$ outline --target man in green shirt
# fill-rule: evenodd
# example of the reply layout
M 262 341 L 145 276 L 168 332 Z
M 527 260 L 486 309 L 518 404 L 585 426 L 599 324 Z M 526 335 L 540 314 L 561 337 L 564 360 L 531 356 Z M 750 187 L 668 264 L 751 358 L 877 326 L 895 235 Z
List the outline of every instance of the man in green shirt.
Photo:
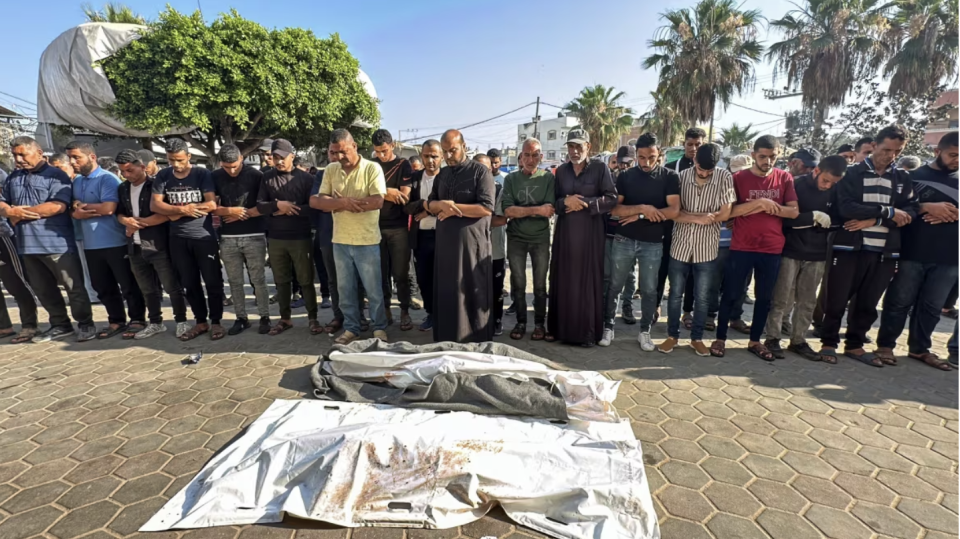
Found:
M 555 177 L 549 172 L 538 168 L 542 158 L 541 145 L 538 140 L 531 138 L 525 141 L 521 149 L 520 162 L 521 169 L 507 175 L 504 181 L 502 204 L 504 215 L 508 220 L 507 229 L 507 257 L 510 269 L 510 285 L 516 312 L 517 324 L 509 336 L 516 341 L 525 336 L 527 315 L 526 302 L 526 266 L 528 253 L 531 259 L 533 274 L 535 328 L 531 336 L 532 340 L 542 340 L 546 334 L 545 327 L 547 299 L 547 277 L 550 253 L 550 219 L 555 213 Z

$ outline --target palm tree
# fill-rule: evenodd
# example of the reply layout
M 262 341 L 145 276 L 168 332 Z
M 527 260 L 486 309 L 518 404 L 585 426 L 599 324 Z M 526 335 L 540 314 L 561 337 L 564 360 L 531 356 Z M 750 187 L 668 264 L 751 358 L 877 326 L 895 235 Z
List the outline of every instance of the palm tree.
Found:
M 649 92 L 654 102 L 647 112 L 639 117 L 641 132 L 649 132 L 656 135 L 661 146 L 667 147 L 682 143 L 683 134 L 688 126 L 677 109 L 665 94 L 660 91 Z
M 752 123 L 742 127 L 733 122 L 730 127 L 720 130 L 720 142 L 722 146 L 727 147 L 735 151 L 740 152 L 749 149 L 755 138 L 760 135 L 758 131 L 751 131 L 752 127 Z
M 880 0 L 807 0 L 806 5 L 790 11 L 782 18 L 769 23 L 783 34 L 783 40 L 771 45 L 766 57 L 774 62 L 775 74 L 786 75 L 788 87 L 800 83 L 803 105 L 814 111 L 813 140 L 822 140 L 825 120 L 829 109 L 841 105 L 859 76 L 877 69 L 890 47 L 882 39 L 888 23 Z
M 741 11 L 732 0 L 701 0 L 695 7 L 668 11 L 660 16 L 668 23 L 661 27 L 649 45 L 659 51 L 643 61 L 644 68 L 660 68 L 658 89 L 670 99 L 688 124 L 710 121 L 710 139 L 712 135 L 713 117 L 718 104 L 726 108 L 734 95 L 740 95 L 755 82 L 754 64 L 761 58 L 763 47 L 756 39 L 761 16 L 758 10 Z
M 94 9 L 91 4 L 85 4 L 81 7 L 88 22 L 101 22 L 120 23 L 137 24 L 141 25 L 146 24 L 147 20 L 142 16 L 136 13 L 130 7 L 117 3 L 106 3 L 101 11 Z
M 890 94 L 902 93 L 914 98 L 921 97 L 931 89 L 956 76 L 958 56 L 958 30 L 960 26 L 958 0 L 897 0 L 897 11 L 891 19 L 891 26 L 888 32 L 888 40 L 897 50 L 885 65 L 884 77 L 891 77 Z
M 616 92 L 613 87 L 607 88 L 602 85 L 597 85 L 592 87 L 587 87 L 582 90 L 579 96 L 566 105 L 565 111 L 579 119 L 579 126 L 588 132 L 590 137 L 591 147 L 594 153 L 616 150 L 620 136 L 630 130 L 633 123 L 633 110 L 618 103 L 624 96 L 624 92 Z

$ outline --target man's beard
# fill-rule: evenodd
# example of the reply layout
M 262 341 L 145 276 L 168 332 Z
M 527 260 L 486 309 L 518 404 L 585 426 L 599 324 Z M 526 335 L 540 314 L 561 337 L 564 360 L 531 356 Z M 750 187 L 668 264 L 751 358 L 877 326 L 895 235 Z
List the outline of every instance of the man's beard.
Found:
M 935 161 L 938 169 L 950 172 L 957 172 L 958 168 L 950 168 L 942 161 L 941 156 L 937 156 Z

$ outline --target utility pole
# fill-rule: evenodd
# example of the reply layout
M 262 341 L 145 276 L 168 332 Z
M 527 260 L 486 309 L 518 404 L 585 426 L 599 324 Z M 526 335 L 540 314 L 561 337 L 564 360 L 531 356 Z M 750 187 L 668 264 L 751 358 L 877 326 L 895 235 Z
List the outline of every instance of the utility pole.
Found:
M 535 115 L 534 119 L 535 121 L 534 134 L 534 138 L 539 139 L 539 123 L 540 119 L 539 112 L 540 100 L 540 96 L 537 97 Z

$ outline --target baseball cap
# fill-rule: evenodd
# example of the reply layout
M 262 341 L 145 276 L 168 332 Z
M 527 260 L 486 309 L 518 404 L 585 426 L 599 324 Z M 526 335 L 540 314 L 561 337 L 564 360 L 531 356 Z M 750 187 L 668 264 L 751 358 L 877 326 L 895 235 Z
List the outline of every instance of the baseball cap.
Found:
M 567 137 L 566 144 L 578 144 L 582 145 L 590 142 L 589 135 L 585 130 L 577 128 L 578 129 L 573 129 L 568 132 Z
M 697 152 L 695 158 L 696 163 L 703 171 L 713 170 L 717 165 L 721 158 L 721 149 L 717 144 L 711 143 L 701 145 Z
M 821 158 L 821 155 L 819 151 L 813 148 L 802 148 L 795 153 L 792 157 L 800 160 L 807 167 L 812 168 L 817 166 Z
M 272 142 L 271 148 L 271 153 L 279 155 L 282 157 L 286 157 L 295 152 L 292 144 L 288 141 L 284 139 L 277 139 Z
M 144 165 L 148 164 L 157 160 L 155 154 L 151 150 L 143 149 L 136 152 L 139 159 Z
M 633 163 L 636 159 L 636 151 L 634 147 L 630 146 L 622 146 L 618 149 L 617 156 L 617 163 Z
M 273 144 L 273 139 L 264 139 L 260 147 L 259 146 L 259 151 L 264 152 L 268 152 L 271 150 L 272 142 Z
M 837 150 L 836 154 L 840 154 L 848 152 L 854 152 L 856 151 L 853 145 L 851 144 L 842 144 Z
M 732 173 L 735 173 L 745 169 L 751 168 L 753 165 L 753 160 L 751 156 L 747 154 L 740 154 L 731 158 L 729 164 L 729 168 Z

